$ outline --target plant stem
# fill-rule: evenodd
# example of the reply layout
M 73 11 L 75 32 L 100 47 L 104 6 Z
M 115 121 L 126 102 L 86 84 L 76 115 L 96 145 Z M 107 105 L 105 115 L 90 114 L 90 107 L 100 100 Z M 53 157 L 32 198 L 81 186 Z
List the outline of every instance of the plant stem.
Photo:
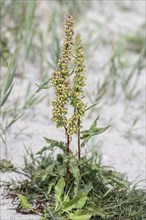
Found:
M 78 119 L 78 160 L 80 161 L 81 150 L 80 143 L 80 119 Z M 79 167 L 80 169 L 80 164 Z
M 68 161 L 70 147 L 70 138 L 68 134 L 67 135 L 67 130 L 65 127 L 66 132 L 66 136 L 67 140 L 66 145 L 66 154 L 67 158 L 66 169 L 66 177 L 67 179 L 70 171 L 69 160 Z

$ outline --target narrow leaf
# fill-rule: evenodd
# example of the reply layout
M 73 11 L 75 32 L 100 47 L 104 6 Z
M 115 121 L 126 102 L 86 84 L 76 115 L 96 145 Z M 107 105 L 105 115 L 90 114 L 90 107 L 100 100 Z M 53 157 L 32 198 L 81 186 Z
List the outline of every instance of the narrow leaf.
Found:
M 99 102 L 99 101 L 95 103 L 86 108 L 86 112 L 87 111 L 95 107 Z

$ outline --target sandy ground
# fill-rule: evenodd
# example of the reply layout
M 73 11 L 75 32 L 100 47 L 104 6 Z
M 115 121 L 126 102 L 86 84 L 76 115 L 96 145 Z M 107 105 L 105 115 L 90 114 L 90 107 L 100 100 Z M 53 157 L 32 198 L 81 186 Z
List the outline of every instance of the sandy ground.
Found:
M 107 94 L 101 100 L 95 111 L 91 114 L 88 114 L 83 122 L 83 125 L 86 130 L 99 113 L 100 116 L 99 127 L 110 124 L 109 130 L 95 138 L 90 143 L 89 148 L 91 153 L 97 152 L 102 155 L 102 163 L 106 165 L 111 166 L 117 171 L 121 172 L 127 175 L 127 178 L 135 184 L 138 183 L 138 186 L 143 188 L 145 184 L 143 180 L 145 179 L 145 156 L 144 107 L 144 73 L 140 75 L 138 87 L 141 92 L 137 98 L 129 102 L 124 100 L 123 95 L 121 90 L 119 90 L 118 97 L 114 98 Z M 86 45 L 88 38 L 87 30 L 93 31 L 97 24 L 101 27 L 102 40 L 106 43 L 94 49 L 94 47 L 91 56 L 87 62 L 86 84 L 85 92 L 94 100 L 97 83 L 100 78 L 104 77 L 98 68 L 107 61 L 111 54 L 112 48 L 106 45 L 113 40 L 113 44 L 116 42 L 120 34 L 129 32 L 133 33 L 138 27 L 144 23 L 145 7 L 145 1 L 138 1 L 108 1 L 98 4 L 97 1 L 92 1 L 94 6 L 86 14 L 85 18 L 82 18 L 76 28 L 82 33 Z M 48 97 L 38 105 L 31 110 L 20 120 L 16 123 L 7 138 L 8 152 L 8 158 L 12 160 L 13 163 L 19 167 L 21 167 L 23 163 L 23 157 L 25 154 L 25 146 L 31 149 L 35 152 L 44 146 L 45 142 L 43 138 L 44 137 L 61 140 L 65 140 L 63 129 L 56 129 L 55 125 L 51 121 L 51 102 L 53 98 L 53 93 L 51 88 L 47 93 Z M 28 220 L 40 218 L 37 216 L 27 215 L 27 216 L 16 213 L 15 208 L 10 199 L 3 198 L 2 194 L 1 201 L 1 220 L 16 220 L 23 219 Z M 21 87 L 21 91 L 22 97 L 28 82 L 33 82 L 37 83 L 39 80 L 37 67 L 30 63 L 25 64 L 25 78 Z M 11 103 L 16 94 L 20 91 L 19 79 L 17 79 L 12 93 L 10 99 Z M 19 177 L 12 173 L 3 173 L 1 176 L 1 181 L 10 180 L 10 178 L 17 178 Z M 47 13 L 46 2 L 42 1 L 40 4 L 39 14 Z M 129 132 L 133 121 L 136 116 L 140 116 L 138 122 L 130 134 Z M 4 147 L 2 144 L 1 157 L 4 158 Z M 24 129 L 22 133 L 16 137 L 16 133 L 22 129 Z M 42 27 L 42 29 L 45 28 L 45 18 Z M 72 145 L 75 151 L 76 141 Z M 132 54 L 132 59 L 135 59 L 136 54 Z M 78 21 L 76 17 L 76 24 Z M 88 103 L 90 101 L 86 98 Z

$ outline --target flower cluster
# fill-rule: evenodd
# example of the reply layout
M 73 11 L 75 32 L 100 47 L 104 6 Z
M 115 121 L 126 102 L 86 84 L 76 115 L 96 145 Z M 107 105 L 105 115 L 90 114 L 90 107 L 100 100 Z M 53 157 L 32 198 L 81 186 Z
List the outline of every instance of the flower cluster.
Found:
M 85 74 L 84 56 L 84 46 L 81 39 L 81 35 L 78 33 L 77 32 L 75 39 L 75 64 L 76 66 L 75 71 L 75 75 L 73 81 L 73 88 L 71 98 L 71 104 L 74 108 L 74 114 L 70 120 L 69 119 L 68 131 L 69 135 L 73 135 L 72 134 L 77 132 L 80 128 L 78 126 L 78 120 L 79 120 L 84 116 L 86 109 L 86 105 L 83 101 L 83 88 L 85 85 L 85 79 L 84 72 Z
M 81 37 L 79 33 L 76 34 L 75 41 L 75 68 L 73 82 L 73 88 L 71 88 L 71 86 L 69 82 L 69 74 L 70 70 L 69 65 L 71 60 L 73 43 L 73 37 L 74 33 L 73 28 L 74 25 L 72 16 L 68 15 L 66 22 L 65 33 L 65 38 L 64 43 L 62 48 L 61 57 L 58 63 L 58 67 L 53 76 L 52 81 L 53 84 L 55 89 L 56 98 L 53 102 L 53 121 L 57 123 L 57 127 L 64 127 L 66 131 L 66 134 L 70 136 L 73 134 L 78 132 L 80 128 L 80 124 L 79 121 L 83 116 L 85 112 L 86 108 L 86 106 L 83 101 L 83 88 L 85 84 L 85 79 L 84 75 L 85 71 L 84 60 L 84 46 L 82 42 Z M 67 107 L 67 103 L 70 103 L 74 109 L 74 113 L 70 119 L 67 118 L 68 111 Z
M 52 84 L 54 85 L 56 97 L 55 101 L 53 103 L 53 121 L 56 122 L 58 128 L 62 126 L 67 127 L 67 119 L 66 114 L 67 116 L 67 111 L 66 104 L 68 103 L 70 95 L 69 76 L 69 66 L 71 58 L 72 49 L 73 41 L 73 34 L 74 36 L 73 25 L 74 27 L 73 17 L 69 15 L 67 17 L 65 31 L 65 38 L 61 53 L 61 58 L 60 58 L 58 63 L 58 67 L 53 76 L 52 80 Z

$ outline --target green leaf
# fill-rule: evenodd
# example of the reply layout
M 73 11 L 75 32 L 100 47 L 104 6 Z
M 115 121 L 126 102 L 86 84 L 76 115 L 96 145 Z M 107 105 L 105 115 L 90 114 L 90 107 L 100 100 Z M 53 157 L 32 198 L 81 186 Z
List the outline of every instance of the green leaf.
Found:
M 19 194 L 18 193 L 18 197 L 20 200 L 21 207 L 24 208 L 32 210 L 33 209 L 31 205 L 29 204 L 28 199 L 26 196 Z
M 59 206 L 59 203 L 61 203 L 61 198 L 64 192 L 65 184 L 64 178 L 62 177 L 58 182 L 56 186 L 55 187 L 55 197 L 56 205 L 55 210 L 57 210 Z
M 113 176 L 109 177 L 111 180 L 121 186 L 125 187 L 129 186 L 130 183 L 128 181 L 119 179 L 120 178 L 115 177 L 111 177 Z
M 85 187 L 85 189 L 83 189 L 85 193 L 86 191 L 87 195 L 93 188 L 93 185 L 91 181 L 87 183 Z
M 47 149 L 50 147 L 45 146 L 40 150 L 35 154 L 37 154 L 42 155 L 43 153 L 44 152 L 50 149 Z
M 19 50 L 18 47 L 13 55 L 7 71 L 6 73 L 6 77 L 3 83 L 1 81 L 0 96 L 0 108 L 5 103 L 9 96 L 12 90 L 13 86 L 13 82 L 15 75 L 17 65 L 18 55 Z
M 42 154 L 43 151 L 49 150 L 53 150 L 55 146 L 56 147 L 57 147 L 64 151 L 66 151 L 66 147 L 65 143 L 61 141 L 57 141 L 52 139 L 49 139 L 45 137 L 44 138 L 49 145 L 48 147 L 44 147 L 41 151 L 38 152 L 38 154 Z
M 4 159 L 3 159 L 1 160 L 0 161 L 0 171 L 2 172 L 6 172 L 11 171 L 9 172 L 14 171 L 16 170 L 16 169 L 12 163 L 10 163 L 12 162 Z
M 98 216 L 102 218 L 103 220 L 106 219 L 108 218 L 106 217 L 108 217 L 106 212 L 100 207 L 98 207 L 94 204 L 90 204 L 90 207 L 89 205 L 88 209 L 90 212 L 90 214 L 91 212 L 93 216 Z
M 51 172 L 52 174 L 55 164 L 56 163 L 53 163 L 51 164 L 45 169 L 46 173 L 50 174 Z
M 65 204 L 69 202 L 70 200 L 68 195 L 65 195 L 63 199 L 63 203 Z
M 54 175 L 53 171 L 55 164 L 53 163 L 51 164 L 45 169 L 41 172 L 41 180 L 44 181 L 50 176 L 53 176 Z
M 5 94 L 5 95 L 2 100 L 0 104 L 0 107 L 5 103 L 7 99 L 10 94 L 13 87 L 13 83 L 9 88 Z
M 55 210 L 52 209 L 48 207 L 47 209 L 46 220 L 50 219 L 51 220 L 64 220 L 64 217 L 61 217 L 61 215 L 56 213 Z
M 75 185 L 75 190 L 74 188 L 75 197 L 77 195 L 80 182 L 81 178 L 80 173 L 78 166 L 78 162 L 74 155 L 70 155 L 72 154 L 70 153 L 69 161 L 70 165 L 70 171 L 73 175 L 75 179 L 74 183 Z
M 81 135 L 81 139 L 83 139 L 83 141 L 81 145 L 81 147 L 84 147 L 87 142 L 94 136 L 104 132 L 105 131 L 110 127 L 108 126 L 100 128 L 95 127 L 97 126 L 97 120 L 99 119 L 99 115 L 94 121 L 90 127 L 89 130 L 85 130 L 81 132 L 82 136 Z
M 86 108 L 86 112 L 87 111 L 95 107 L 99 102 L 99 101 L 95 103 Z
M 120 187 L 121 190 L 121 187 L 125 187 L 124 188 L 128 186 L 129 186 L 130 183 L 126 180 L 123 179 L 121 175 L 116 172 L 114 172 L 110 170 L 109 170 L 105 172 L 102 172 L 102 174 L 100 174 L 103 182 L 105 185 L 109 184 L 113 186 Z
M 87 198 L 87 194 L 85 192 L 81 192 L 78 196 L 71 200 L 67 203 L 65 205 L 63 209 L 65 212 L 71 211 L 71 210 L 75 209 L 79 209 L 83 208 L 86 202 Z
M 90 127 L 90 129 L 92 129 L 96 128 L 97 124 L 98 119 L 99 121 L 99 117 L 98 115 L 96 119 L 95 119 Z
M 76 212 L 72 213 L 69 214 L 68 217 L 70 220 L 89 220 L 91 218 L 92 214 L 88 213 L 84 213 L 86 212 L 82 210 L 77 210 Z
M 49 194 L 54 186 L 54 184 L 56 183 L 53 182 L 49 183 L 48 190 L 48 194 Z

